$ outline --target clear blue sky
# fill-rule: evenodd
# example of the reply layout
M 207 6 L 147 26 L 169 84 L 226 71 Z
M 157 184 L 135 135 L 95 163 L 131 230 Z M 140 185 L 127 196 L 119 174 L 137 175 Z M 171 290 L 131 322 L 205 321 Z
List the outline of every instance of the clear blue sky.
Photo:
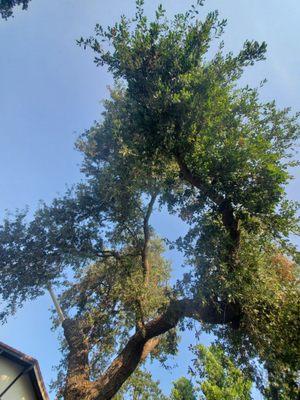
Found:
M 34 210 L 40 198 L 49 201 L 60 192 L 64 192 L 66 184 L 72 184 L 80 179 L 79 169 L 80 157 L 75 151 L 73 145 L 75 138 L 95 120 L 99 118 L 101 108 L 100 100 L 107 96 L 107 85 L 111 83 L 111 79 L 104 69 L 96 68 L 89 53 L 76 46 L 75 42 L 77 38 L 91 34 L 97 21 L 104 25 L 112 24 L 121 13 L 132 15 L 134 8 L 134 0 L 31 0 L 28 11 L 15 11 L 15 17 L 6 21 L 0 20 L 0 129 L 0 211 L 2 216 L 5 209 L 13 210 L 28 205 Z M 225 37 L 226 49 L 238 51 L 245 39 L 265 40 L 268 44 L 268 59 L 251 70 L 246 77 L 250 84 L 257 85 L 265 76 L 269 81 L 261 93 L 264 99 L 275 99 L 279 106 L 290 106 L 295 110 L 300 110 L 300 82 L 299 78 L 300 64 L 299 37 L 300 5 L 299 0 L 242 0 L 208 0 L 203 12 L 218 8 L 222 17 L 229 19 Z M 1 340 L 35 357 L 39 360 L 45 380 L 48 385 L 54 374 L 51 367 L 59 361 L 57 333 L 50 331 L 49 311 L 50 299 L 46 296 L 27 304 L 0 329 Z M 184 336 L 181 355 L 175 362 L 179 365 L 172 373 L 159 371 L 157 375 L 163 382 L 163 387 L 168 390 L 170 381 L 185 373 L 189 360 L 187 349 L 188 336 Z M 184 226 L 176 220 L 164 214 L 154 218 L 153 222 L 159 233 L 166 237 L 172 232 L 173 238 L 184 230 Z M 161 0 L 169 14 L 186 9 L 192 0 Z M 182 259 L 177 253 L 167 253 L 174 262 L 175 274 L 178 273 Z M 299 174 L 297 180 L 289 188 L 290 198 L 298 199 L 297 186 L 300 181 Z M 159 0 L 146 0 L 146 11 L 151 16 Z

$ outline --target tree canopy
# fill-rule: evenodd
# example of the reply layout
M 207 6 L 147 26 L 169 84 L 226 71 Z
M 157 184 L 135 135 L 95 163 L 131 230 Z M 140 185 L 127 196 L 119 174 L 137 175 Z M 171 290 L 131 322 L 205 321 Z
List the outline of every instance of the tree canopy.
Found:
M 0 0 L 0 14 L 3 19 L 8 19 L 8 18 L 13 16 L 13 11 L 14 7 L 18 6 L 22 6 L 22 9 L 25 10 L 28 8 L 28 2 L 29 4 L 30 0 Z
M 189 379 L 182 377 L 173 383 L 173 388 L 170 396 L 171 400 L 184 400 L 182 399 L 189 400 L 196 400 L 196 392 L 191 381 Z
M 192 380 L 182 377 L 173 383 L 173 388 L 171 393 L 170 400 L 251 400 L 251 389 L 252 383 L 241 370 L 236 367 L 232 359 L 226 355 L 220 345 L 213 344 L 208 347 L 201 345 L 197 345 L 192 348 L 195 357 L 189 370 Z
M 23 211 L 5 219 L 0 228 L 0 293 L 6 305 L 2 315 L 3 319 L 27 299 L 39 296 L 51 285 L 59 287 L 59 298 L 64 315 L 61 319 L 66 347 L 59 381 L 60 395 L 66 399 L 111 399 L 149 354 L 163 362 L 177 351 L 178 336 L 190 318 L 200 322 L 202 329 L 215 334 L 219 343 L 261 388 L 262 392 L 273 391 L 275 398 L 297 399 L 297 375 L 299 368 L 299 255 L 289 239 L 291 234 L 298 234 L 297 205 L 286 198 L 285 189 L 291 178 L 290 168 L 296 165 L 292 154 L 299 135 L 298 114 L 293 115 L 289 108 L 278 109 L 275 103 L 260 100 L 259 89 L 241 86 L 240 79 L 246 68 L 265 58 L 266 44 L 247 40 L 238 54 L 226 53 L 221 37 L 226 25 L 215 10 L 200 20 L 201 1 L 169 21 L 161 5 L 157 10 L 154 21 L 149 21 L 143 12 L 143 1 L 138 0 L 136 14 L 132 19 L 122 16 L 120 22 L 106 29 L 97 24 L 94 37 L 79 40 L 79 44 L 94 50 L 96 65 L 106 66 L 116 79 L 101 119 L 78 139 L 77 146 L 85 158 L 81 167 L 86 179 L 49 205 L 42 204 L 31 221 Z M 165 207 L 188 224 L 188 233 L 172 244 L 185 254 L 188 271 L 173 287 L 169 281 L 171 265 L 164 257 L 164 243 L 149 223 L 156 205 Z M 260 375 L 258 364 L 268 371 L 268 383 Z
M 236 367 L 231 359 L 227 357 L 221 347 L 216 345 L 212 345 L 208 348 L 202 345 L 198 345 L 194 350 L 196 356 L 192 370 L 192 375 L 194 375 L 198 381 L 202 395 L 200 398 L 208 400 L 251 400 L 251 390 L 252 382 Z

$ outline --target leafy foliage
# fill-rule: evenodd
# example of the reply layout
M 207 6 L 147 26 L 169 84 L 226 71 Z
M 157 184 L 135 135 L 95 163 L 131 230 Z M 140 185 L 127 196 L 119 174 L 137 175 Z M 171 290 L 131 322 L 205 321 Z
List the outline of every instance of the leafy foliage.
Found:
M 274 102 L 264 103 L 259 101 L 258 89 L 242 88 L 237 84 L 245 67 L 265 58 L 266 43 L 247 42 L 237 55 L 223 53 L 222 41 L 216 54 L 208 57 L 207 52 L 212 41 L 222 34 L 227 21 L 219 21 L 217 12 L 210 13 L 203 23 L 196 19 L 198 11 L 194 8 L 184 14 L 177 15 L 172 23 L 167 23 L 162 7 L 158 10 L 156 21 L 148 23 L 142 11 L 142 2 L 138 2 L 137 15 L 132 21 L 122 17 L 121 22 L 105 30 L 97 25 L 95 38 L 79 41 L 85 46 L 90 46 L 96 53 L 95 62 L 99 65 L 106 65 L 116 78 L 124 81 L 124 86 L 113 91 L 111 101 L 107 101 L 103 124 L 87 133 L 85 143 L 80 145 L 86 155 L 85 170 L 89 175 L 94 165 L 102 161 L 107 134 L 106 125 L 109 120 L 109 134 L 119 146 L 119 151 L 139 168 L 141 162 L 145 169 L 164 178 L 161 201 L 167 204 L 171 212 L 176 212 L 192 226 L 186 237 L 177 242 L 195 268 L 195 274 L 189 285 L 180 285 L 184 292 L 188 291 L 211 300 L 219 298 L 240 304 L 244 316 L 239 334 L 229 340 L 240 345 L 249 339 L 251 344 L 248 356 L 259 354 L 263 360 L 273 358 L 272 365 L 288 362 L 296 371 L 297 337 L 297 311 L 298 275 L 296 263 L 297 254 L 288 241 L 289 234 L 298 232 L 295 206 L 284 198 L 284 187 L 290 178 L 288 169 L 295 164 L 292 158 L 293 143 L 299 135 L 297 116 L 289 116 L 289 109 L 277 110 Z M 280 271 L 289 269 L 291 275 L 283 279 Z M 228 338 L 222 327 L 217 333 Z M 228 257 L 232 251 L 236 252 L 233 259 Z
M 134 400 L 168 400 L 163 394 L 158 386 L 159 382 L 153 381 L 150 373 L 139 369 L 132 376 L 126 383 L 122 388 L 118 394 L 114 398 L 114 400 L 124 400 L 127 398 Z
M 196 400 L 196 397 L 195 390 L 191 382 L 191 381 L 186 378 L 182 377 L 173 383 L 173 387 L 170 398 L 172 400 Z
M 149 352 L 162 361 L 177 351 L 176 318 L 192 317 L 201 321 L 202 329 L 215 333 L 220 343 L 237 363 L 261 386 L 261 391 L 274 391 L 293 400 L 297 398 L 296 374 L 300 368 L 298 335 L 299 325 L 299 256 L 289 240 L 290 233 L 298 234 L 297 205 L 286 199 L 285 188 L 291 178 L 289 170 L 294 166 L 293 151 L 299 135 L 298 115 L 292 115 L 289 109 L 278 110 L 274 102 L 263 103 L 259 97 L 259 90 L 241 86 L 239 79 L 246 68 L 265 58 L 266 44 L 246 41 L 239 54 L 225 53 L 220 38 L 226 26 L 226 20 L 220 20 L 216 10 L 200 21 L 198 14 L 202 2 L 168 22 L 162 7 L 158 8 L 155 20 L 149 23 L 143 11 L 143 1 L 138 0 L 136 15 L 131 20 L 123 16 L 120 22 L 106 29 L 97 24 L 94 37 L 79 40 L 79 44 L 94 49 L 96 65 L 106 65 L 117 81 L 109 99 L 105 101 L 102 119 L 80 137 L 76 146 L 84 155 L 82 170 L 86 180 L 48 206 L 42 204 L 30 223 L 22 212 L 5 220 L 0 229 L 0 261 L 1 273 L 0 292 L 8 307 L 3 317 L 26 299 L 40 295 L 49 284 L 62 285 L 60 300 L 67 315 L 77 323 L 82 335 L 89 366 L 80 369 L 80 377 L 90 381 L 81 386 L 86 390 L 99 379 L 108 386 L 111 360 L 118 353 L 123 361 L 128 346 L 147 340 L 147 327 L 161 341 Z M 188 233 L 172 244 L 185 254 L 189 272 L 174 288 L 168 282 L 170 265 L 163 257 L 163 246 L 149 222 L 156 201 L 165 206 L 189 225 Z M 72 351 L 65 383 L 78 381 L 77 370 L 71 375 Z M 258 363 L 268 370 L 269 382 L 263 382 L 256 367 Z M 211 48 L 218 42 L 218 49 L 214 55 Z M 70 399 L 84 396 L 75 393 Z M 182 304 L 179 311 L 173 304 Z
M 207 348 L 201 344 L 194 349 L 196 357 L 194 361 L 193 370 L 193 374 L 198 381 L 203 397 L 200 397 L 207 400 L 251 400 L 250 390 L 251 391 L 252 382 L 244 376 L 244 374 L 236 367 L 231 359 L 225 355 L 224 351 L 219 346 L 213 345 Z
M 0 14 L 2 18 L 7 19 L 12 16 L 13 16 L 13 8 L 16 6 L 22 5 L 22 9 L 25 10 L 28 8 L 28 3 L 31 1 L 29 0 L 0 0 Z

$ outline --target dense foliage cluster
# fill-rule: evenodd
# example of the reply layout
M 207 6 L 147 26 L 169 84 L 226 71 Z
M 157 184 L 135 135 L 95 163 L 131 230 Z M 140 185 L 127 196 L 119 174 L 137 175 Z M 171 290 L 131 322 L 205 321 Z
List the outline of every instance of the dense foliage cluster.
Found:
M 28 3 L 31 1 L 29 0 L 0 0 L 0 14 L 2 18 L 7 19 L 12 16 L 13 16 L 13 10 L 15 6 L 21 5 L 23 10 L 27 9 L 28 7 Z
M 189 379 L 182 377 L 173 383 L 173 388 L 171 394 L 171 399 L 174 400 L 180 400 L 184 399 L 189 400 L 195 400 L 197 399 L 196 395 L 196 391 L 192 383 Z
M 15 219 L 7 218 L 0 228 L 1 275 L 0 294 L 9 306 L 3 312 L 3 318 L 26 299 L 38 296 L 51 284 L 61 286 L 60 300 L 66 316 L 63 325 L 67 348 L 60 394 L 66 399 L 111 399 L 148 354 L 162 361 L 177 351 L 178 324 L 188 317 L 200 321 L 202 328 L 215 334 L 219 343 L 267 395 L 282 399 L 297 399 L 297 372 L 300 368 L 298 335 L 299 325 L 299 256 L 289 239 L 290 235 L 299 233 L 296 215 L 296 205 L 286 199 L 285 188 L 290 179 L 290 168 L 294 166 L 293 150 L 299 134 L 298 115 L 291 115 L 289 109 L 278 110 L 274 102 L 262 103 L 257 89 L 241 86 L 239 80 L 246 67 L 264 59 L 267 44 L 247 41 L 237 55 L 224 52 L 222 41 L 214 54 L 211 49 L 219 40 L 227 23 L 214 11 L 203 20 L 199 19 L 200 4 L 168 21 L 162 6 L 157 9 L 155 21 L 149 22 L 143 12 L 143 2 L 138 0 L 135 18 L 122 17 L 120 22 L 105 30 L 97 24 L 94 38 L 79 39 L 79 44 L 94 49 L 96 65 L 106 65 L 117 81 L 105 103 L 102 119 L 80 137 L 76 145 L 84 156 L 82 170 L 86 177 L 85 181 L 49 206 L 42 205 L 31 222 L 27 222 L 25 214 L 19 213 Z M 150 225 L 150 218 L 156 204 L 165 206 L 189 225 L 188 233 L 172 244 L 185 254 L 189 272 L 173 288 L 169 282 L 170 264 L 163 258 L 164 246 Z M 268 371 L 268 382 L 260 377 L 258 365 Z
M 196 356 L 191 374 L 196 377 L 202 394 L 200 398 L 208 400 L 251 400 L 251 394 L 250 394 L 252 383 L 249 379 L 246 378 L 242 371 L 238 369 L 230 358 L 226 356 L 224 352 L 220 346 L 212 345 L 208 348 L 202 345 L 198 345 L 194 350 Z

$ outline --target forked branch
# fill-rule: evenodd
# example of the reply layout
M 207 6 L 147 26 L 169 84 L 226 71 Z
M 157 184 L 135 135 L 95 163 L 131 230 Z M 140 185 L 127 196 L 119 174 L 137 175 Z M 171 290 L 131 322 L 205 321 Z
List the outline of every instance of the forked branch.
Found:
M 87 380 L 84 386 L 81 378 L 81 385 L 88 390 L 88 399 L 93 400 L 110 400 L 118 391 L 122 385 L 131 375 L 135 370 L 141 361 L 151 352 L 158 342 L 157 338 L 176 326 L 180 320 L 186 317 L 192 318 L 202 322 L 214 324 L 231 324 L 235 326 L 241 317 L 241 313 L 239 307 L 233 304 L 203 304 L 199 301 L 186 299 L 171 301 L 165 312 L 145 325 L 143 330 L 137 331 L 129 340 L 126 345 L 103 375 L 99 379 L 93 383 Z M 75 400 L 75 397 L 71 394 L 77 391 L 74 389 L 69 391 L 70 395 L 66 396 L 66 400 Z M 84 356 L 85 352 L 81 355 Z

